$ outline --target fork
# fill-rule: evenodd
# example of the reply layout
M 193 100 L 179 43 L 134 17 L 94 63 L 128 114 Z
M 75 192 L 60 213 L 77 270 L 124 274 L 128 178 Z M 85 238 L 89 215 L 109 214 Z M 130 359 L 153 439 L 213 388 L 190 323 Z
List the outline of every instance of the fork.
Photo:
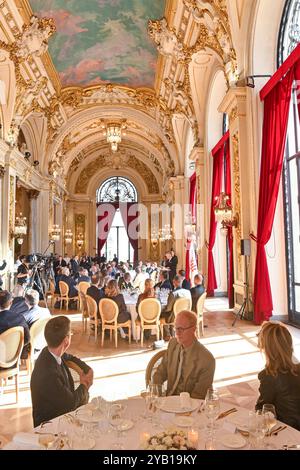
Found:
M 279 432 L 280 432 L 286 429 L 288 427 L 286 426 L 282 426 L 280 427 L 271 434 L 273 436 L 277 436 Z

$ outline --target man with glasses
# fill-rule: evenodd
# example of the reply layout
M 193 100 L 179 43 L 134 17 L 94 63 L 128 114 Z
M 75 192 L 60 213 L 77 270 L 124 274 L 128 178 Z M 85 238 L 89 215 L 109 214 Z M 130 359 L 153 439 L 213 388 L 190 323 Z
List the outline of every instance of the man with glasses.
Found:
M 153 383 L 161 385 L 167 380 L 167 395 L 178 395 L 182 392 L 188 392 L 192 398 L 204 399 L 208 389 L 212 386 L 215 368 L 215 360 L 213 356 L 196 338 L 197 316 L 192 311 L 182 311 L 176 316 L 175 325 L 176 338 L 172 339 L 169 343 L 168 348 L 164 357 L 153 377 Z
M 66 353 L 70 345 L 72 333 L 70 320 L 64 316 L 58 316 L 48 321 L 46 325 L 44 333 L 47 345 L 40 354 L 35 364 L 30 383 L 32 401 L 34 428 L 43 422 L 64 414 L 74 410 L 88 402 L 89 396 L 88 391 L 93 382 L 93 370 L 85 363 L 76 357 Z M 80 378 L 80 384 L 75 391 L 74 382 L 68 367 L 65 361 L 72 361 L 81 369 Z

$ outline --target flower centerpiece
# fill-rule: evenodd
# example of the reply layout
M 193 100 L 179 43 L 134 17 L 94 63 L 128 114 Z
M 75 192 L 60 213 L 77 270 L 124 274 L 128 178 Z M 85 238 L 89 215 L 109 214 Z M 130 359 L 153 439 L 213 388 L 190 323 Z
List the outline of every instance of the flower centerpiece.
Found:
M 144 442 L 143 446 L 143 450 L 192 450 L 193 448 L 188 441 L 188 436 L 186 432 L 182 430 L 174 429 L 170 429 L 168 430 L 151 436 Z

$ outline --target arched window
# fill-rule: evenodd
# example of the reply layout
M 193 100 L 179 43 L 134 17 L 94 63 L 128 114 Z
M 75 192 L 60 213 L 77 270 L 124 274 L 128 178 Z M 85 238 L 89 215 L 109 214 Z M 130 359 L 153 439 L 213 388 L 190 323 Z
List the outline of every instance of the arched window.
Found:
M 283 174 L 283 185 L 285 217 L 286 243 L 287 273 L 288 277 L 289 319 L 292 323 L 300 324 L 300 265 L 299 261 L 300 245 L 300 132 L 297 101 L 299 98 L 294 90 L 291 102 L 286 149 L 285 156 Z M 300 0 L 287 0 L 282 19 L 279 38 L 278 51 L 278 65 L 279 67 L 300 42 Z
M 116 202 L 137 202 L 137 193 L 136 189 L 132 183 L 128 179 L 121 177 L 113 177 L 106 180 L 97 191 L 97 195 L 96 197 L 98 203 L 103 202 L 109 202 L 107 203 Z

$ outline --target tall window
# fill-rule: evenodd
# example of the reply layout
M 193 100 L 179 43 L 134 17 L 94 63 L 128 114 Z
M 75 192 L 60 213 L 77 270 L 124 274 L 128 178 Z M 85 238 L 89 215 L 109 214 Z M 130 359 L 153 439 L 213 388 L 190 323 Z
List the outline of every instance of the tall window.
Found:
M 102 250 L 102 254 L 106 256 L 107 260 L 112 260 L 116 255 L 119 261 L 129 261 L 133 262 L 134 258 L 134 251 L 127 234 L 126 228 L 123 221 L 121 213 L 119 208 L 117 208 L 106 242 Z M 96 196 L 97 203 L 133 203 L 137 202 L 137 192 L 135 187 L 128 179 L 121 177 L 113 177 L 105 181 L 97 191 Z
M 300 131 L 297 104 L 299 97 L 294 90 L 290 111 L 287 142 L 285 156 L 283 175 L 284 205 L 285 211 L 286 245 L 288 284 L 289 308 L 289 318 L 292 323 L 300 324 L 300 265 L 299 261 L 300 245 Z M 293 51 L 300 41 L 300 0 L 288 0 L 285 7 L 281 24 L 278 49 L 278 66 L 280 66 L 289 55 Z

